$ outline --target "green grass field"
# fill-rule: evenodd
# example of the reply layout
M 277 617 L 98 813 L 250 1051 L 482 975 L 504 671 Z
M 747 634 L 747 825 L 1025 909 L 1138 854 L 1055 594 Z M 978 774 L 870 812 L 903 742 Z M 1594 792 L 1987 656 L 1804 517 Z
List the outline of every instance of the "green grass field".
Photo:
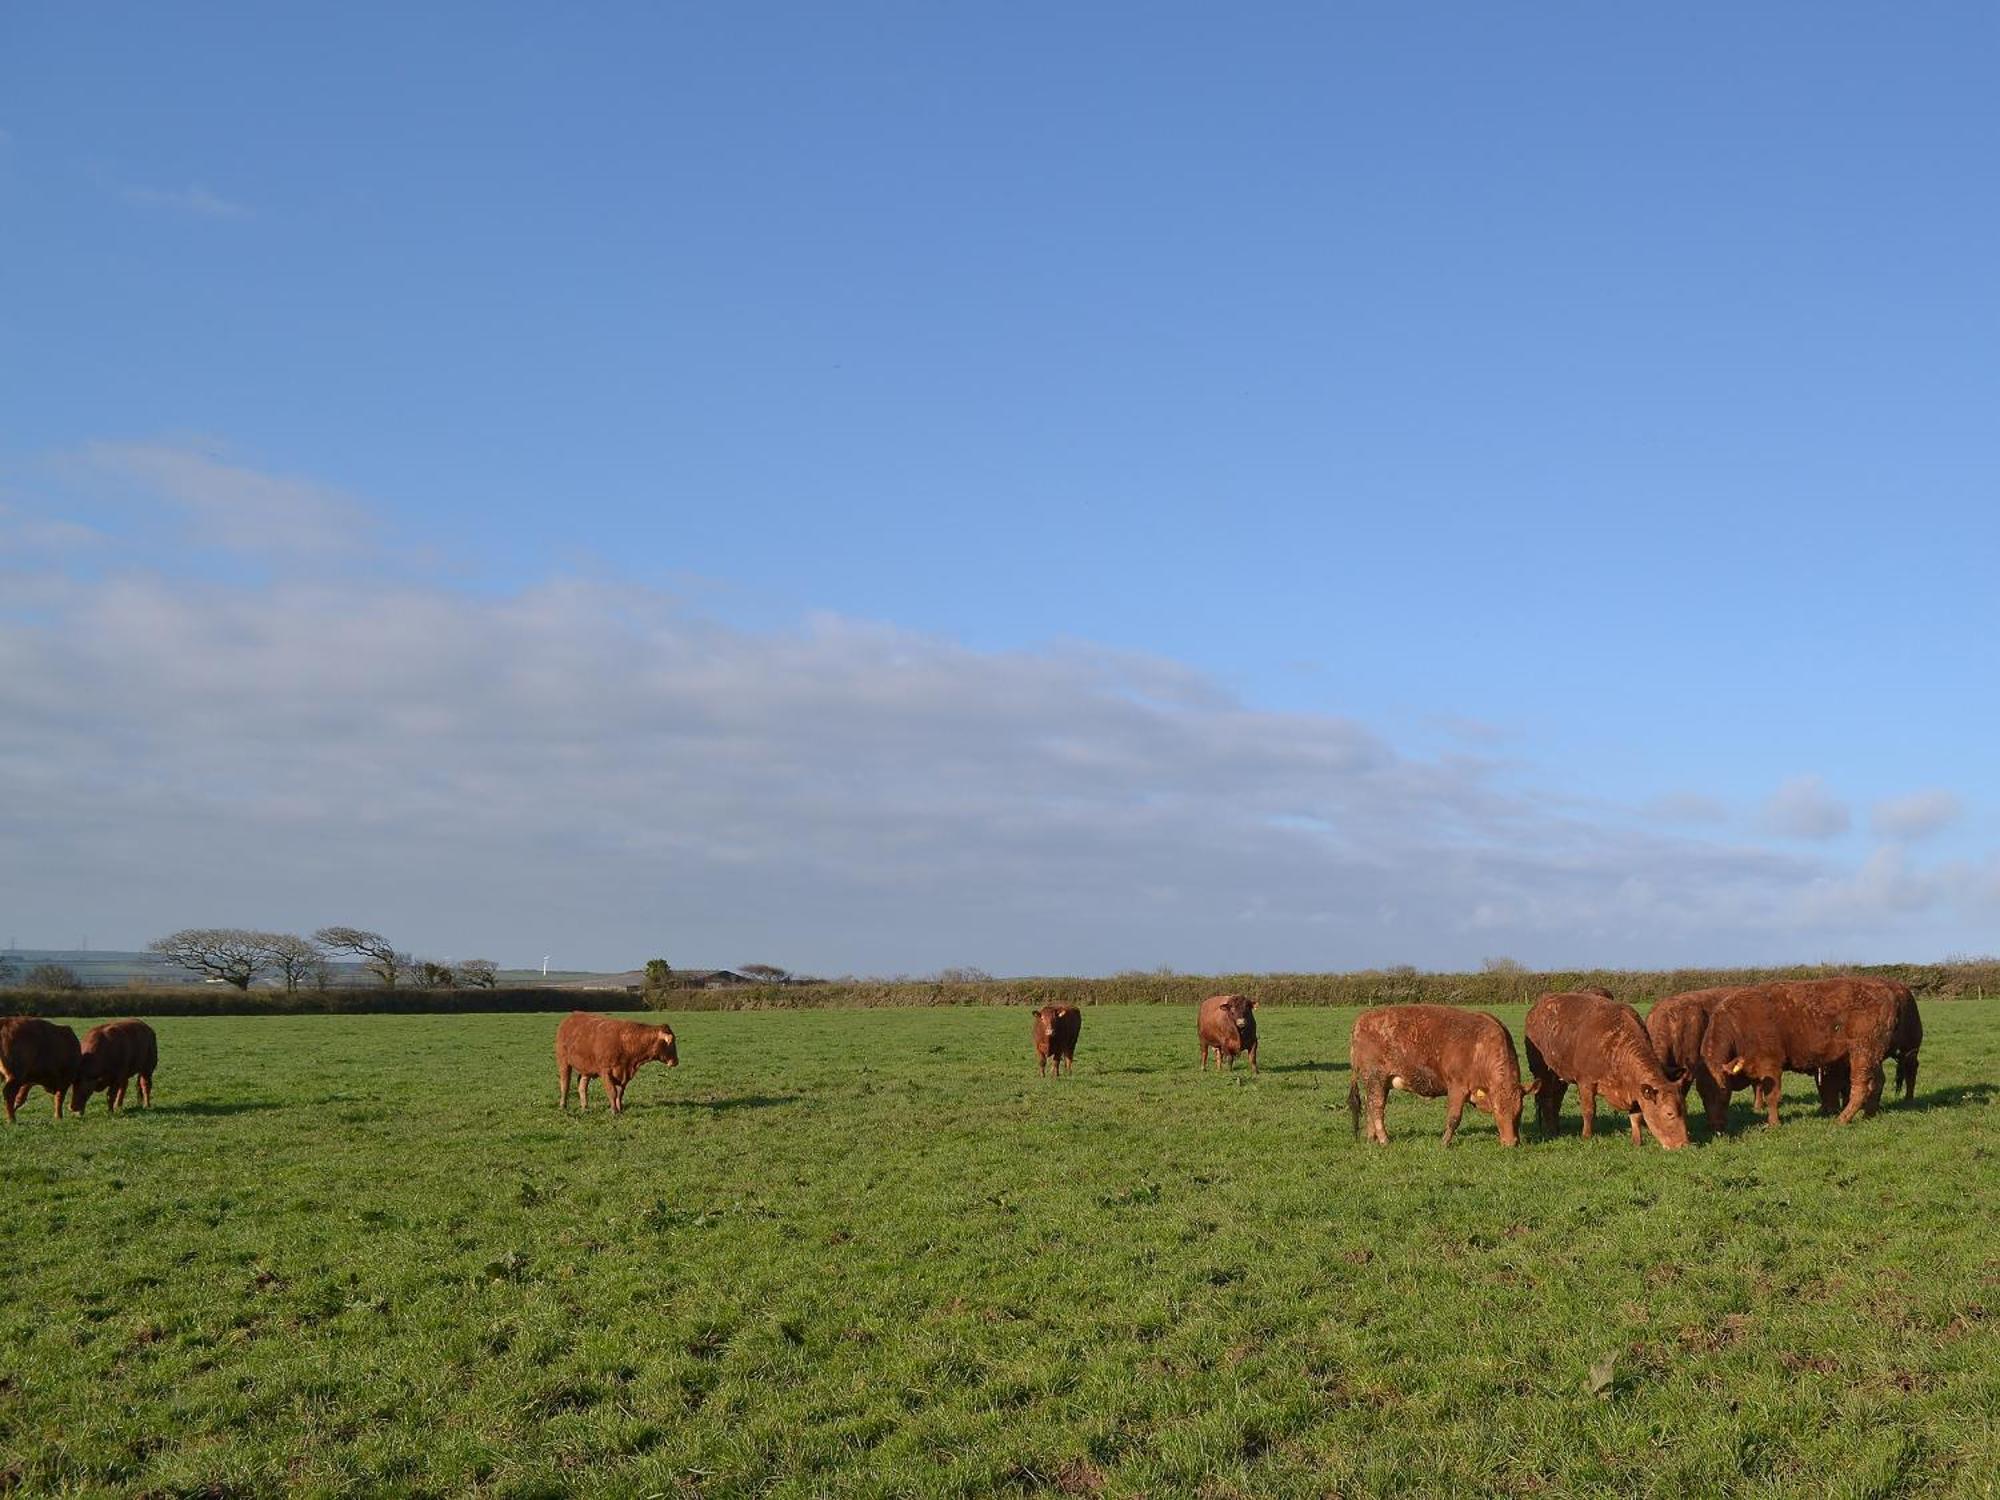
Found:
M 1807 1080 L 1792 1079 L 1780 1130 L 1756 1128 L 1740 1095 L 1733 1135 L 1677 1154 L 1631 1149 L 1619 1128 L 1582 1142 L 1572 1091 L 1562 1138 L 1504 1152 L 1482 1114 L 1441 1150 L 1442 1104 L 1392 1097 L 1387 1150 L 1354 1142 L 1345 1109 L 1348 1009 L 1264 1008 L 1262 1076 L 1197 1074 L 1191 1013 L 1152 1006 L 1090 1010 L 1073 1080 L 1035 1076 L 1025 1013 L 981 1009 L 707 1014 L 678 1021 L 684 1066 L 641 1073 L 624 1118 L 557 1114 L 550 1015 L 163 1019 L 157 1108 L 55 1123 L 38 1092 L 0 1148 L 0 1486 L 26 1494 L 963 1495 L 1970 1495 L 1991 1493 L 2000 1463 L 2000 1254 L 1994 1232 L 2000 1002 L 1929 1004 L 1920 1099 L 1844 1130 L 1816 1116 Z

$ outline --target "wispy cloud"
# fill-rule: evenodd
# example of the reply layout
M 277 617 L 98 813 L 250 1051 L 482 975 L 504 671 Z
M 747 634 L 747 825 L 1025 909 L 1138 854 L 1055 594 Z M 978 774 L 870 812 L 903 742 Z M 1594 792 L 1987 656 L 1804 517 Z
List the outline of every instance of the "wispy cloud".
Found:
M 1831 839 L 1849 830 L 1852 821 L 1848 806 L 1832 795 L 1823 778 L 1816 774 L 1794 776 L 1783 783 L 1764 804 L 1760 822 L 1767 831 L 1786 837 L 1813 840 Z
M 193 541 L 257 557 L 358 557 L 373 551 L 380 530 L 375 514 L 335 489 L 305 479 L 265 473 L 196 447 L 158 442 L 97 442 L 67 455 L 63 466 L 74 473 L 125 483 L 144 501 L 164 504 L 181 516 Z
M 1903 839 L 1919 839 L 1938 833 L 1956 821 L 1963 811 L 1960 799 L 1949 790 L 1932 788 L 1884 800 L 1875 804 L 1871 814 L 1871 825 L 1876 833 L 1884 837 Z
M 120 195 L 127 203 L 148 208 L 162 208 L 212 219 L 227 220 L 245 219 L 252 215 L 247 205 L 224 197 L 197 183 L 183 188 L 167 189 L 139 186 L 128 186 L 120 189 Z
M 1652 820 L 1665 823 L 1719 825 L 1728 821 L 1728 809 L 1719 799 L 1700 793 L 1688 791 L 1677 791 L 1656 796 L 1642 805 L 1641 812 Z

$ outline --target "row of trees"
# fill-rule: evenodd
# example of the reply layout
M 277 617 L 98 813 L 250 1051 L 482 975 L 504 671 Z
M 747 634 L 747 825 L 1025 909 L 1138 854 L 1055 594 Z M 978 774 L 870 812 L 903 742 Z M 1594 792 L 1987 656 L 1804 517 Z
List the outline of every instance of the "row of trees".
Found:
M 351 956 L 387 988 L 396 988 L 408 979 L 425 989 L 492 988 L 496 982 L 497 964 L 477 957 L 452 964 L 411 956 L 378 932 L 346 926 L 331 926 L 319 929 L 310 937 L 237 928 L 188 928 L 151 942 L 148 949 L 180 967 L 246 990 L 255 979 L 268 975 L 290 993 L 305 985 L 324 990 L 331 982 L 333 956 Z

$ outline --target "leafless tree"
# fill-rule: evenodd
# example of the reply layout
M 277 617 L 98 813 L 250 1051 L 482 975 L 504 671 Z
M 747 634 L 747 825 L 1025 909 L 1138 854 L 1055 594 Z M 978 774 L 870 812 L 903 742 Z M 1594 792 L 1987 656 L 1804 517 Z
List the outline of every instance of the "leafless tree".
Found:
M 36 965 L 28 971 L 24 983 L 26 988 L 39 991 L 75 991 L 83 989 L 83 982 L 74 969 L 66 965 L 50 962 Z
M 149 949 L 180 967 L 225 981 L 245 991 L 253 979 L 271 965 L 262 942 L 269 935 L 235 928 L 186 929 L 149 943 Z
M 414 967 L 419 986 L 424 989 L 450 989 L 456 987 L 457 977 L 451 965 L 429 959 L 417 960 Z
M 252 934 L 265 958 L 268 969 L 279 975 L 287 992 L 296 992 L 301 981 L 311 979 L 317 969 L 325 964 L 324 954 L 315 944 L 304 938 L 293 934 L 263 932 Z
M 409 956 L 398 951 L 388 939 L 376 932 L 344 926 L 328 926 L 315 931 L 314 940 L 328 950 L 353 954 L 362 959 L 365 967 L 389 988 L 395 988 L 401 975 L 411 964 Z
M 491 960 L 479 958 L 462 960 L 456 967 L 459 983 L 470 988 L 495 988 L 497 975 L 497 964 Z

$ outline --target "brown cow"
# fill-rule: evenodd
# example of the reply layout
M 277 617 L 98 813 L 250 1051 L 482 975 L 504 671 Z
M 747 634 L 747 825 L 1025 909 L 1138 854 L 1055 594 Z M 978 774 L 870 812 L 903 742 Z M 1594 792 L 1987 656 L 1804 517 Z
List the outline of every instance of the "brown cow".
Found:
M 1726 1128 L 1730 1090 L 1708 1070 L 1701 1058 L 1701 1045 L 1713 1006 L 1738 987 L 1727 986 L 1674 994 L 1657 1001 L 1645 1016 L 1645 1027 L 1666 1076 L 1679 1089 L 1684 1113 L 1688 1090 L 1692 1084 L 1702 1101 L 1706 1121 L 1712 1133 Z
M 1360 1134 L 1365 1100 L 1369 1140 L 1387 1144 L 1383 1115 L 1391 1087 L 1429 1098 L 1444 1096 L 1449 1104 L 1443 1144 L 1451 1145 L 1467 1100 L 1494 1116 L 1502 1145 L 1517 1145 L 1523 1093 L 1513 1041 L 1505 1026 L 1492 1016 L 1442 1005 L 1403 1004 L 1366 1011 L 1356 1019 L 1351 1038 L 1348 1104 L 1356 1135 Z
M 1538 1121 L 1543 1135 L 1555 1134 L 1568 1081 L 1578 1083 L 1585 1138 L 1593 1136 L 1596 1098 L 1600 1090 L 1613 1106 L 1629 1111 L 1632 1144 L 1642 1143 L 1641 1118 L 1664 1149 L 1679 1149 L 1689 1142 L 1680 1093 L 1667 1078 L 1642 1022 L 1633 1007 L 1593 993 L 1543 994 L 1529 1011 L 1525 1027 L 1528 1062 L 1538 1088 Z
M 10 1017 L 0 1019 L 0 1096 L 8 1122 L 13 1124 L 17 1109 L 34 1086 L 42 1086 L 54 1096 L 56 1118 L 64 1116 L 65 1094 L 76 1083 L 81 1048 L 72 1029 L 37 1017 Z
M 1074 1069 L 1074 1054 L 1081 1027 L 1081 1011 L 1075 1006 L 1050 1004 L 1038 1009 L 1032 1016 L 1034 1045 L 1038 1060 L 1038 1070 L 1046 1076 L 1052 1058 L 1057 1076 L 1061 1075 L 1066 1060 L 1071 1074 Z
M 1896 1006 L 1896 1018 L 1887 1053 L 1896 1059 L 1896 1084 L 1905 1101 L 1914 1098 L 1923 1028 L 1914 996 L 1908 986 L 1894 981 L 1870 979 L 1862 982 L 1878 985 L 1890 994 Z M 1816 1079 L 1819 1089 L 1821 1114 L 1836 1114 L 1850 1086 L 1846 1062 L 1840 1061 L 1820 1069 Z
M 137 1078 L 143 1106 L 149 1108 L 153 1076 L 158 1064 L 157 1038 L 152 1028 L 142 1020 L 130 1019 L 98 1025 L 90 1030 L 82 1041 L 79 1070 L 73 1092 L 72 1107 L 81 1116 L 92 1092 L 103 1091 L 107 1096 L 107 1107 L 114 1113 L 122 1106 L 130 1079 Z
M 579 1075 L 578 1094 L 581 1108 L 587 1111 L 589 1080 L 601 1077 L 610 1096 L 613 1113 L 622 1112 L 625 1088 L 639 1068 L 648 1061 L 660 1061 L 671 1067 L 678 1067 L 676 1036 L 669 1025 L 636 1023 L 584 1012 L 573 1012 L 558 1026 L 555 1049 L 560 1075 L 559 1107 L 567 1109 L 572 1073 Z
M 1211 1048 L 1215 1052 L 1218 1070 L 1226 1063 L 1232 1071 L 1237 1055 L 1247 1054 L 1253 1073 L 1257 1072 L 1257 1033 L 1255 1015 L 1257 1001 L 1238 995 L 1216 995 L 1203 1000 L 1199 1005 L 1197 1019 L 1203 1071 L 1207 1070 Z
M 1882 1090 L 1881 1066 L 1897 1033 L 1899 1002 L 1886 983 L 1863 979 L 1837 978 L 1820 980 L 1784 981 L 1742 989 L 1720 1001 L 1713 1009 L 1701 1052 L 1710 1072 L 1731 1088 L 1755 1086 L 1772 1127 L 1778 1123 L 1783 1074 L 1787 1069 L 1816 1076 L 1836 1063 L 1847 1068 L 1847 1102 L 1838 1119 L 1849 1124 L 1858 1112 L 1874 1113 Z

